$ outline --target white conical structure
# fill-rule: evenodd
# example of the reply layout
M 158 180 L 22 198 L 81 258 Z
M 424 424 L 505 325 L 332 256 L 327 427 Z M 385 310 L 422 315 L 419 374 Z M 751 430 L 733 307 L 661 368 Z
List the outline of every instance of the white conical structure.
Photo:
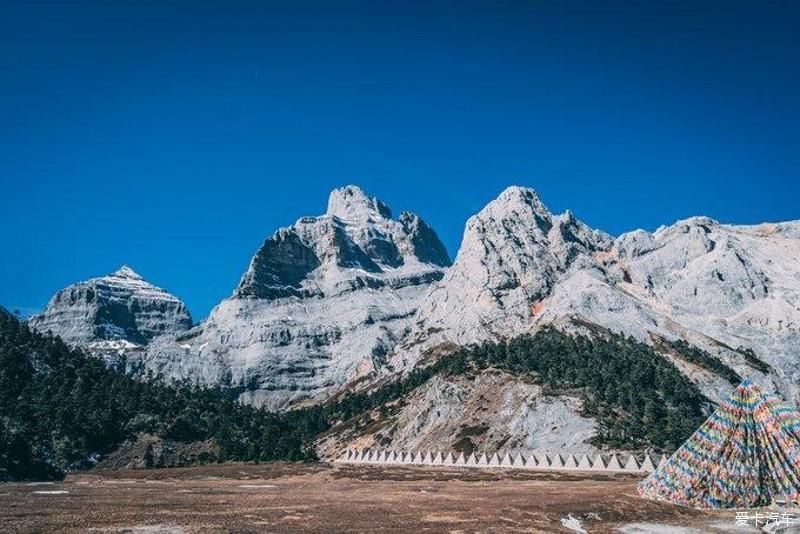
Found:
M 443 464 L 447 465 L 451 465 L 455 463 L 456 461 L 452 453 L 453 452 L 448 452 L 443 461 Z
M 553 462 L 549 456 L 544 452 L 539 453 L 535 453 L 535 457 L 537 468 L 542 469 L 549 469 L 553 467 Z
M 655 471 L 655 467 L 649 454 L 645 454 L 645 456 L 640 466 L 640 469 L 645 472 L 648 473 Z
M 515 459 L 511 454 L 507 452 L 503 457 L 500 463 L 501 467 L 514 467 L 515 465 Z
M 418 465 L 429 465 L 430 463 L 430 456 L 428 452 L 425 452 L 418 455 L 417 460 L 415 463 Z
M 499 467 L 501 462 L 501 461 L 497 452 L 495 452 L 495 453 L 491 455 L 487 464 L 488 466 L 493 467 Z
M 487 467 L 489 463 L 488 456 L 484 453 L 479 456 L 479 457 L 476 465 L 480 467 Z
M 623 469 L 618 457 L 616 454 L 612 454 L 606 466 L 606 470 L 611 470 L 618 471 Z M 634 461 L 635 463 L 635 458 Z
M 564 468 L 564 461 L 563 457 L 559 454 L 555 454 L 551 459 L 550 467 L 553 469 L 560 469 Z
M 443 456 L 441 452 L 435 452 L 432 457 L 431 460 L 431 465 L 441 465 L 443 462 Z
M 455 461 L 454 464 L 460 466 L 468 465 L 468 457 L 465 456 L 463 452 L 461 452 Z
M 624 467 L 624 471 L 629 472 L 640 472 L 640 467 L 639 463 L 636 458 L 635 455 L 631 454 L 626 462 Z
M 520 452 L 518 452 L 514 457 L 514 466 L 518 468 L 522 468 L 526 467 L 526 463 L 527 463 L 524 455 Z
M 400 451 L 400 458 L 399 463 L 405 465 L 409 464 L 413 461 L 412 453 L 404 451 Z
M 388 451 L 386 461 L 387 464 L 393 464 L 397 463 L 397 455 L 396 451 Z
M 464 465 L 469 466 L 473 466 L 471 467 L 477 466 L 478 460 L 474 453 L 470 453 L 466 458 Z
M 565 461 L 564 460 L 563 468 L 568 470 L 575 469 L 578 467 L 576 459 L 573 454 L 569 454 Z
M 535 453 L 530 453 L 525 459 L 525 468 L 528 469 L 536 469 L 538 468 L 538 464 L 537 462 L 538 460 Z
M 592 470 L 604 470 L 608 467 L 602 455 L 598 453 L 592 463 Z
M 593 465 L 588 455 L 584 454 L 580 459 L 576 467 L 580 470 L 591 470 Z

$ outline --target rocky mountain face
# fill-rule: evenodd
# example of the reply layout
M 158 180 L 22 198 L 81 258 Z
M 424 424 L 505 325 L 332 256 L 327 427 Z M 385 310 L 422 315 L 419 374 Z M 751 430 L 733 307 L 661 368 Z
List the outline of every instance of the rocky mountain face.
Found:
M 576 219 L 570 212 L 560 215 L 551 214 L 533 190 L 512 186 L 468 221 L 456 261 L 440 283 L 434 284 L 422 302 L 415 331 L 396 354 L 393 362 L 398 369 L 415 365 L 423 350 L 442 343 L 461 346 L 489 339 L 496 339 L 528 331 L 537 306 L 554 288 L 567 272 L 590 269 L 596 264 L 595 255 L 610 248 L 613 241 L 610 236 L 590 228 Z
M 100 353 L 141 349 L 157 336 L 184 331 L 191 327 L 192 319 L 184 303 L 176 297 L 146 281 L 126 265 L 113 273 L 69 286 L 59 291 L 51 300 L 42 314 L 31 317 L 28 322 L 31 327 L 42 332 L 50 331 L 72 345 L 79 345 Z
M 724 225 L 705 217 L 690 218 L 650 233 L 638 229 L 614 239 L 578 221 L 571 213 L 551 215 L 533 190 L 511 187 L 468 221 L 459 254 L 444 278 L 432 286 L 422 302 L 414 330 L 389 360 L 398 369 L 408 369 L 437 347 L 509 338 L 551 323 L 563 329 L 584 331 L 587 322 L 654 344 L 666 340 L 683 339 L 710 352 L 742 374 L 753 374 L 744 354 L 751 350 L 774 369 L 769 378 L 777 389 L 797 400 L 795 383 L 800 382 L 800 331 L 800 222 L 746 226 Z M 706 391 L 715 399 L 721 386 L 709 377 Z M 694 372 L 703 382 L 700 372 L 687 366 L 686 372 Z
M 550 325 L 564 331 L 591 335 L 597 326 L 632 337 L 651 345 L 672 362 L 713 401 L 720 401 L 732 390 L 731 383 L 675 346 L 678 339 L 705 352 L 716 362 L 754 380 L 798 405 L 800 396 L 800 222 L 738 226 L 721 224 L 704 216 L 682 220 L 651 233 L 639 230 L 621 235 L 615 239 L 580 222 L 570 212 L 554 216 L 531 189 L 511 187 L 468 221 L 458 256 L 442 280 L 432 285 L 422 301 L 414 327 L 388 358 L 389 368 L 402 374 L 460 346 L 483 341 L 508 339 Z M 539 447 L 546 439 L 536 433 L 533 422 L 523 430 L 508 423 L 507 404 L 490 402 L 491 395 L 482 396 L 489 411 L 469 417 L 470 390 L 478 390 L 490 379 L 482 372 L 471 383 L 441 384 L 436 393 L 419 391 L 397 414 L 379 428 L 345 437 L 331 436 L 319 444 L 323 452 L 332 454 L 343 445 L 399 447 L 453 446 L 464 427 L 486 426 L 481 450 L 492 452 L 496 441 L 514 443 L 524 439 Z M 584 445 L 586 424 L 573 403 L 573 412 L 549 428 L 557 437 L 549 443 L 575 447 L 567 437 L 574 433 Z M 516 408 L 521 417 L 541 408 L 531 399 Z M 453 391 L 461 408 L 453 414 Z M 504 382 L 522 388 L 516 379 Z
M 363 427 L 356 425 L 345 425 L 320 439 L 317 448 L 319 455 L 326 458 L 338 458 L 348 449 L 386 449 L 410 451 L 437 450 L 471 453 L 476 452 L 551 450 L 567 450 L 579 452 L 596 452 L 596 448 L 587 443 L 595 433 L 597 425 L 592 419 L 580 415 L 580 400 L 571 396 L 544 396 L 542 387 L 522 378 L 500 371 L 487 371 L 472 377 L 463 376 L 435 377 L 415 391 L 403 401 L 395 414 Z
M 713 369 L 718 365 L 750 378 L 797 404 L 800 393 L 800 222 L 735 227 L 697 216 L 651 232 L 639 230 L 614 238 L 581 222 L 572 213 L 552 214 L 533 190 L 511 186 L 467 222 L 461 247 L 453 266 L 435 232 L 417 216 L 406 212 L 395 219 L 386 205 L 352 186 L 332 191 L 325 215 L 303 218 L 265 239 L 231 296 L 219 304 L 204 323 L 187 330 L 188 315 L 181 303 L 167 305 L 160 289 L 122 290 L 146 282 L 124 271 L 59 291 L 44 314 L 30 320 L 40 330 L 50 329 L 74 344 L 119 339 L 148 346 L 127 359 L 129 373 L 153 372 L 235 391 L 243 401 L 279 410 L 323 400 L 346 390 L 385 384 L 459 347 L 483 341 L 509 339 L 550 325 L 564 331 L 591 335 L 597 327 L 619 332 L 655 347 L 712 400 L 720 400 L 732 389 L 731 380 Z M 352 428 L 319 442 L 324 455 L 356 443 L 397 447 L 453 446 L 466 431 L 475 445 L 485 452 L 506 443 L 520 447 L 584 447 L 595 427 L 593 421 L 582 416 L 579 400 L 564 394 L 543 396 L 539 386 L 505 373 L 484 370 L 476 375 L 433 379 L 411 394 L 402 409 L 367 432 Z M 714 365 L 695 358 L 675 342 L 705 351 Z
M 300 218 L 292 227 L 280 229 L 263 242 L 231 297 L 218 305 L 204 323 L 181 335 L 155 339 L 141 360 L 133 364 L 132 372 L 153 371 L 175 379 L 187 378 L 205 385 L 221 386 L 239 392 L 241 400 L 277 409 L 311 400 L 322 400 L 355 381 L 385 367 L 386 358 L 412 326 L 420 299 L 431 283 L 440 279 L 451 260 L 434 231 L 415 214 L 403 213 L 395 220 L 388 206 L 352 185 L 332 192 L 324 216 Z

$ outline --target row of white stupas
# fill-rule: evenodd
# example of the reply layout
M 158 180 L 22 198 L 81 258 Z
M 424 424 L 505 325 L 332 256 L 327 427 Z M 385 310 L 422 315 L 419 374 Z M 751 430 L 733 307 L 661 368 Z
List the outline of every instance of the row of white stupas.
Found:
M 452 452 L 446 453 L 381 451 L 363 450 L 348 450 L 336 461 L 342 463 L 356 463 L 398 465 L 412 465 L 527 469 L 542 470 L 609 471 L 614 472 L 647 473 L 654 471 L 657 466 L 649 454 L 643 454 L 641 460 L 632 454 L 628 455 L 624 462 L 617 453 L 607 456 L 599 454 L 592 458 L 588 455 L 582 455 L 536 452 L 527 455 L 520 453 L 465 455 L 461 453 L 455 456 Z M 658 465 L 664 464 L 667 459 L 663 454 L 658 461 Z

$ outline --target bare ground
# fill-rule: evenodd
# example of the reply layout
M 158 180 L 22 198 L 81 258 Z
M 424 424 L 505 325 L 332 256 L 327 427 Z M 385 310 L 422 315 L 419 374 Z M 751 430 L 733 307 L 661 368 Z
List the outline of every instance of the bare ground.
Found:
M 68 476 L 65 481 L 53 484 L 0 484 L 0 532 L 376 532 L 382 530 L 402 532 L 570 532 L 560 524 L 570 513 L 589 532 L 614 532 L 628 524 L 658 523 L 671 532 L 679 526 L 692 526 L 700 532 L 725 532 L 733 529 L 735 512 L 704 512 L 641 500 L 635 493 L 637 477 L 608 475 L 536 473 L 522 471 L 433 468 L 275 464 L 228 464 L 197 467 L 147 470 L 95 471 Z

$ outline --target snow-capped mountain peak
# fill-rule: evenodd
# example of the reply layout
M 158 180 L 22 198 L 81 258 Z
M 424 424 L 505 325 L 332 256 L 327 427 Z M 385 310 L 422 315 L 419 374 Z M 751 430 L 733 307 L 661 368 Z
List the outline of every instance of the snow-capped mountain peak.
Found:
M 121 267 L 108 276 L 125 279 L 138 280 L 143 281 L 144 278 L 136 272 L 129 266 L 127 264 L 123 264 Z
M 188 309 L 181 300 L 164 290 L 151 284 L 126 264 L 119 269 L 108 275 L 73 284 L 61 290 L 51 299 L 43 313 L 29 318 L 29 324 L 39 331 L 50 331 L 71 344 L 87 346 L 98 341 L 109 340 L 122 340 L 143 346 L 158 335 L 182 331 L 190 327 L 192 322 Z
M 345 221 L 364 221 L 380 219 L 392 219 L 392 214 L 390 208 L 377 198 L 368 196 L 362 189 L 354 185 L 349 185 L 330 192 L 326 214 L 336 217 Z
M 416 215 L 404 213 L 399 220 L 392 219 L 389 207 L 378 199 L 368 196 L 356 186 L 348 186 L 331 192 L 327 211 L 324 215 L 299 219 L 293 226 L 280 229 L 267 239 L 254 256 L 235 293 L 240 298 L 256 298 L 313 297 L 351 291 L 365 285 L 375 288 L 386 285 L 417 285 L 422 281 L 441 277 L 441 267 L 449 264 L 447 253 L 435 232 Z

